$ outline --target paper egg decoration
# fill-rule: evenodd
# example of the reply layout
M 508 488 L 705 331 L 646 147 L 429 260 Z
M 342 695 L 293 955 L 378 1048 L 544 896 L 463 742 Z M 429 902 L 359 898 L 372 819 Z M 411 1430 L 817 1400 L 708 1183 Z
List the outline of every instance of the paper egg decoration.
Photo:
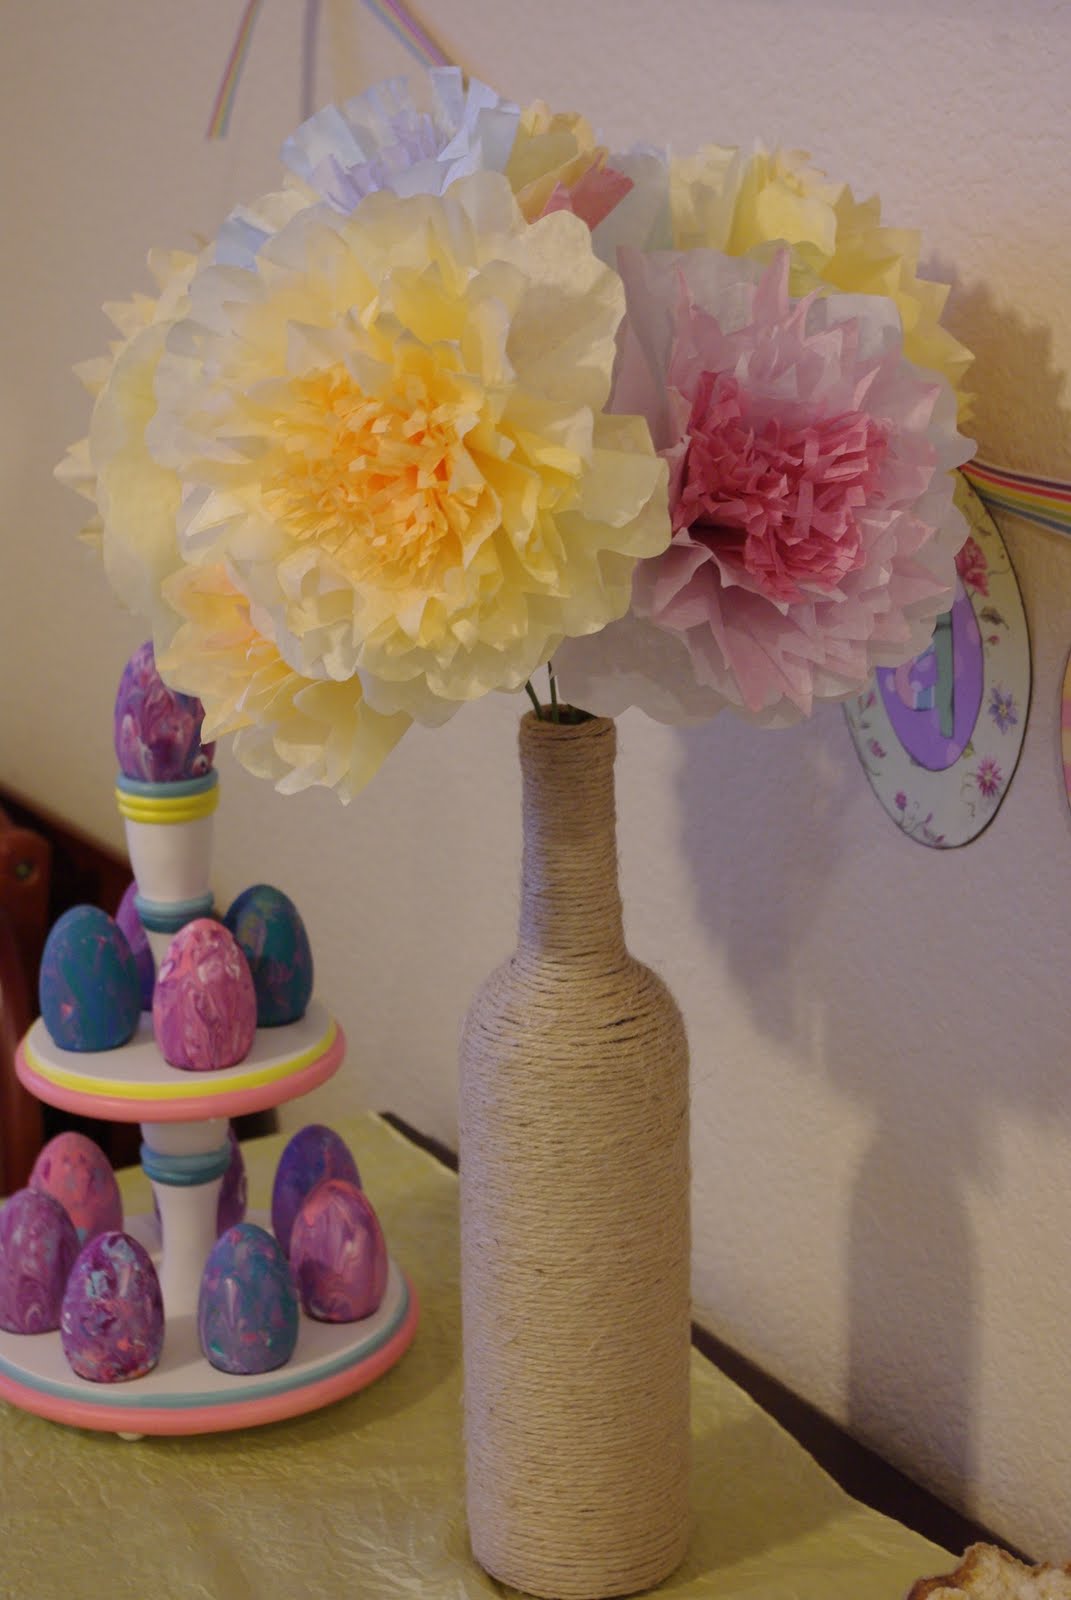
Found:
M 139 980 L 142 1011 L 151 1011 L 155 976 L 155 964 L 151 949 L 135 903 L 137 884 L 131 881 L 121 900 L 115 916 L 116 924 L 126 939 L 134 958 Z
M 211 1364 L 219 1370 L 234 1374 L 254 1374 L 270 1371 L 285 1364 L 293 1354 L 298 1335 L 299 1306 L 289 1265 L 277 1241 L 264 1229 L 243 1221 L 222 1234 L 211 1251 L 202 1277 L 198 1308 L 198 1332 L 202 1350 Z
M 75 1227 L 80 1245 L 103 1232 L 121 1230 L 123 1222 L 122 1200 L 114 1173 L 104 1153 L 96 1143 L 81 1133 L 70 1131 L 55 1136 L 38 1154 L 29 1179 L 30 1188 L 49 1195 L 61 1204 Z
M 367 1317 L 378 1309 L 386 1290 L 388 1266 L 386 1243 L 376 1214 L 364 1191 L 343 1179 L 329 1179 L 319 1184 L 306 1198 L 293 1224 L 290 1245 L 290 1264 L 305 1312 L 315 1319 L 330 1322 L 349 1322 Z
M 75 1227 L 64 1208 L 49 1194 L 27 1187 L 10 1196 L 0 1212 L 0 1329 L 21 1334 L 36 1334 L 58 1328 L 67 1279 L 80 1249 Z
M 304 923 L 292 900 L 280 890 L 264 883 L 244 890 L 229 908 L 223 920 L 238 942 L 250 965 L 257 997 L 258 1026 L 275 1026 L 297 1021 L 305 1012 L 313 989 L 313 966 L 311 950 Z
M 120 769 L 125 777 L 145 782 L 168 783 L 204 776 L 212 767 L 214 744 L 201 745 L 200 735 L 204 712 L 200 700 L 171 690 L 157 673 L 152 642 L 148 640 L 132 654 L 120 679 L 114 710 L 114 742 Z
M 247 961 L 229 931 L 211 918 L 198 918 L 185 925 L 172 939 L 157 975 L 152 1011 L 154 1034 L 162 1054 L 171 1066 L 192 1071 L 218 1070 L 235 1065 L 249 1053 L 256 1032 L 256 996 Z
M 164 1323 L 162 1296 L 156 1271 L 145 1248 L 129 1235 L 114 1230 L 94 1237 L 84 1246 L 71 1271 L 63 1301 L 60 1322 L 61 1343 L 67 1360 L 77 1375 L 92 1382 L 113 1383 L 139 1378 L 155 1368 L 163 1349 Z
M 141 1010 L 141 988 L 135 959 L 127 941 L 115 922 L 100 908 L 84 905 L 71 908 L 59 918 L 48 935 L 41 961 L 38 992 L 41 1015 L 54 1042 L 63 1049 L 78 1052 L 93 1052 L 116 1048 L 126 1043 L 136 1030 Z
M 217 1208 L 217 1236 L 243 1220 L 247 1206 L 247 1175 L 239 1142 L 233 1128 L 229 1127 L 228 1134 L 231 1152 L 230 1162 L 223 1178 Z
M 271 1210 L 272 1229 L 283 1250 L 289 1255 L 293 1223 L 308 1194 L 325 1179 L 341 1178 L 360 1188 L 360 1179 L 357 1167 L 349 1148 L 337 1133 L 323 1125 L 314 1124 L 306 1126 L 293 1136 L 283 1151 L 274 1179 Z

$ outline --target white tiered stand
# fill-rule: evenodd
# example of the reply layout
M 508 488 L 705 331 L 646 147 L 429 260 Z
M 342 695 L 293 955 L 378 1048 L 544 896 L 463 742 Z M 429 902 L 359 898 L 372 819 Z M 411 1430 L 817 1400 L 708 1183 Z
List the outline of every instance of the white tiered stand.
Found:
M 327 1080 L 340 1066 L 346 1046 L 343 1031 L 315 999 L 298 1023 L 258 1030 L 251 1053 L 236 1067 L 216 1072 L 188 1072 L 169 1067 L 156 1046 L 149 1019 L 144 1014 L 134 1039 L 117 1050 L 78 1054 L 58 1048 L 39 1019 L 18 1048 L 17 1069 L 21 1081 L 39 1100 L 85 1116 L 141 1123 L 144 1164 L 170 1181 L 152 1180 L 161 1216 L 129 1218 L 123 1225 L 149 1249 L 160 1275 L 165 1311 L 165 1339 L 161 1360 L 151 1374 L 128 1383 L 98 1384 L 76 1377 L 64 1357 L 59 1333 L 20 1335 L 0 1331 L 0 1396 L 27 1410 L 59 1422 L 135 1437 L 147 1434 L 199 1434 L 270 1422 L 311 1411 L 368 1385 L 400 1360 L 415 1334 L 419 1313 L 417 1297 L 404 1273 L 391 1261 L 385 1298 L 375 1315 L 354 1323 L 328 1324 L 302 1316 L 295 1355 L 284 1367 L 261 1375 L 230 1375 L 214 1369 L 201 1352 L 197 1333 L 197 1299 L 203 1266 L 216 1237 L 216 1217 L 229 1118 L 297 1099 Z

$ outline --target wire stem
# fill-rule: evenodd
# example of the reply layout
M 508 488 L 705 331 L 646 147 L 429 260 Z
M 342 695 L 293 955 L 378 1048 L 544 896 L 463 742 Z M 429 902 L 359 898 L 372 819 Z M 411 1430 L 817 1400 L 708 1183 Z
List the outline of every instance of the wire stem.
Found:
M 540 720 L 544 720 L 541 706 L 530 680 L 526 680 L 524 687 L 532 703 L 536 715 Z
M 556 678 L 552 661 L 548 660 L 547 665 L 551 710 L 551 719 L 555 724 L 560 721 Z

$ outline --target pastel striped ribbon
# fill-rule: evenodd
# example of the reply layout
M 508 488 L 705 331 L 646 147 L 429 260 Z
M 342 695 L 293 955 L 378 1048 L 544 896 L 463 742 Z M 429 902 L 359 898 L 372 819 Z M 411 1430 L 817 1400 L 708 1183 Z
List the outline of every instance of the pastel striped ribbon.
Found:
M 210 139 L 221 139 L 226 136 L 241 76 L 247 60 L 252 35 L 264 0 L 247 0 L 216 96 L 206 135 Z M 372 13 L 424 66 L 446 66 L 455 64 L 403 0 L 363 0 Z M 301 87 L 301 116 L 304 121 L 314 112 L 316 50 L 321 0 L 306 0 L 303 24 Z
M 1071 534 L 1071 483 L 1057 479 L 1037 477 L 974 460 L 961 469 L 965 477 L 988 508 L 1012 512 L 1038 525 L 1060 533 Z

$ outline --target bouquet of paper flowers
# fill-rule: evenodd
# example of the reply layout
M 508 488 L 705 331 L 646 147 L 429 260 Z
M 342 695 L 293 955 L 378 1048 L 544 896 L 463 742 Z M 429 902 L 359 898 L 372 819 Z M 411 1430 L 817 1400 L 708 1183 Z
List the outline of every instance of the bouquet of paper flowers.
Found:
M 815 701 L 858 693 L 874 669 L 918 655 L 951 598 L 965 525 L 952 503 L 953 471 L 972 451 L 957 429 L 957 391 L 970 356 L 939 324 L 946 288 L 916 276 L 917 236 L 881 225 L 877 201 L 860 203 L 795 153 L 709 148 L 684 161 L 647 149 L 612 155 L 581 116 L 515 106 L 450 69 L 430 73 L 430 111 L 419 110 L 396 80 L 313 117 L 284 146 L 284 187 L 233 213 L 200 255 L 151 255 L 158 292 L 108 309 L 120 335 L 107 357 L 82 369 L 95 399 L 88 438 L 73 448 L 59 472 L 96 503 L 92 532 L 119 598 L 151 619 L 159 665 L 170 683 L 204 701 L 206 740 L 232 733 L 238 759 L 288 792 L 323 783 L 347 800 L 367 782 L 413 721 L 435 726 L 490 690 L 521 691 L 552 658 L 564 695 L 593 713 L 615 714 L 634 703 L 664 721 L 701 720 L 725 706 L 772 727 L 807 716 Z

